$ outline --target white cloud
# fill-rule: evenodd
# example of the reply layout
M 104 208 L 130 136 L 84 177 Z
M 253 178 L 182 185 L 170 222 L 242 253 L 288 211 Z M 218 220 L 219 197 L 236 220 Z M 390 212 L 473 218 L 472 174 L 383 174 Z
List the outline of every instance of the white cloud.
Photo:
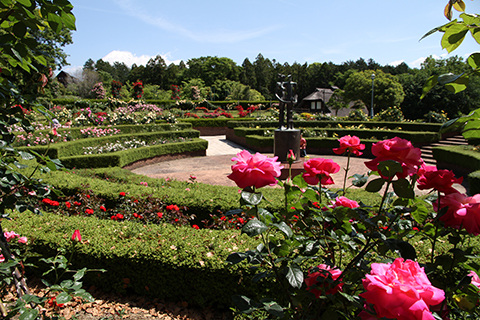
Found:
M 122 62 L 126 65 L 130 67 L 134 64 L 141 65 L 146 65 L 150 59 L 155 58 L 155 56 L 144 55 L 138 56 L 128 51 L 124 51 L 114 50 L 102 58 L 102 60 L 108 62 L 112 64 L 115 62 Z M 173 63 L 177 64 L 181 61 L 179 60 L 170 61 L 168 58 L 169 54 L 161 55 L 165 61 L 166 65 Z
M 422 57 L 408 64 L 410 68 L 420 68 L 421 64 L 425 61 L 426 57 Z M 430 56 L 435 59 L 443 59 L 447 57 L 449 55 L 447 54 L 443 54 L 440 56 L 434 54 Z
M 390 62 L 389 65 L 393 66 L 397 66 L 405 61 L 406 60 L 395 60 L 397 61 Z

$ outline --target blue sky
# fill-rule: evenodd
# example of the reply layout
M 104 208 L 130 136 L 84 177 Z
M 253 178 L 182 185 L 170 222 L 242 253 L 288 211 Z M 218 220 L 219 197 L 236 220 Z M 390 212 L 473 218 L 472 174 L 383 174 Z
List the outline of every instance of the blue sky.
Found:
M 228 57 L 240 66 L 246 57 L 253 63 L 259 52 L 265 57 L 283 64 L 325 62 L 340 64 L 344 61 L 371 58 L 382 65 L 395 65 L 405 61 L 410 67 L 419 67 L 422 60 L 431 55 L 435 57 L 448 57 L 446 50 L 440 48 L 441 33 L 437 33 L 419 42 L 426 32 L 447 22 L 442 12 L 448 0 L 338 0 L 334 1 L 312 0 L 244 0 L 240 1 L 218 0 L 199 1 L 195 0 L 172 1 L 156 0 L 70 0 L 74 7 L 77 31 L 73 32 L 73 44 L 64 48 L 71 65 L 64 68 L 68 73 L 80 68 L 88 59 L 125 62 L 129 66 L 133 63 L 145 65 L 150 58 L 160 54 L 168 64 L 204 56 Z M 463 44 L 450 55 L 465 56 L 480 49 L 479 45 L 468 35 Z M 465 1 L 469 13 L 480 13 L 480 1 Z

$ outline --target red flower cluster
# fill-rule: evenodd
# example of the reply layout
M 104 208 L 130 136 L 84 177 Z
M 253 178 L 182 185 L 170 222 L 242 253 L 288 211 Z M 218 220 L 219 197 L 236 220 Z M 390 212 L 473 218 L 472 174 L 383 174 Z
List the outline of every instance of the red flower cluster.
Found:
M 180 209 L 177 205 L 171 204 L 173 205 L 168 205 L 166 208 L 167 210 L 172 211 L 179 211 Z
M 59 202 L 46 198 L 42 200 L 43 203 L 53 206 L 59 206 Z
M 94 210 L 92 209 L 86 209 L 85 212 L 86 213 L 90 215 L 94 213 Z
M 103 206 L 102 207 L 101 205 L 99 209 L 104 212 L 106 212 L 107 209 Z
M 124 196 L 127 194 L 124 192 L 120 192 L 119 194 L 120 196 Z
M 64 304 L 58 304 L 56 301 L 56 297 L 53 297 L 48 300 L 47 301 L 47 305 L 51 308 L 60 308 L 64 307 Z
M 124 216 L 121 214 L 119 213 L 113 216 L 111 216 L 111 220 L 120 220 L 124 219 Z

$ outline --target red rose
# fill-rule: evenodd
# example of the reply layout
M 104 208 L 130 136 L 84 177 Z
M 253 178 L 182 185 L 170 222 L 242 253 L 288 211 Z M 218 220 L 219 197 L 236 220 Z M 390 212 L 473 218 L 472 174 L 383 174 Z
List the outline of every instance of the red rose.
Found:
M 198 225 L 192 225 L 192 228 L 197 229 L 197 230 L 200 229 Z
M 274 186 L 277 182 L 276 177 L 280 177 L 282 166 L 276 161 L 279 157 L 268 158 L 268 157 L 257 152 L 255 155 L 251 155 L 248 151 L 244 150 L 237 154 L 237 157 L 232 158 L 232 161 L 237 161 L 236 164 L 232 165 L 232 173 L 227 177 L 235 182 L 239 188 L 244 188 L 252 186 L 256 188 L 260 188 L 269 185 Z
M 372 154 L 377 158 L 364 163 L 371 171 L 378 171 L 378 164 L 383 161 L 390 160 L 398 162 L 402 165 L 403 171 L 404 172 L 396 174 L 398 178 L 404 178 L 411 175 L 416 174 L 423 164 L 423 160 L 421 158 L 421 150 L 418 148 L 414 148 L 410 141 L 396 137 L 381 141 L 372 145 Z
M 94 213 L 94 210 L 92 209 L 86 209 L 85 212 L 86 213 L 90 215 Z
M 307 290 L 315 294 L 316 298 L 323 294 L 334 294 L 342 290 L 343 283 L 338 283 L 335 287 L 331 288 L 329 282 L 323 279 L 331 278 L 331 280 L 336 280 L 342 273 L 342 271 L 336 268 L 331 268 L 329 265 L 321 264 L 311 270 L 316 272 L 309 273 L 305 280 L 307 286 Z
M 336 173 L 340 170 L 340 166 L 334 162 L 330 159 L 319 158 L 311 159 L 304 163 L 305 172 L 303 173 L 303 177 L 306 182 L 311 185 L 317 185 L 319 182 L 323 185 L 327 185 L 334 184 L 333 180 L 330 176 L 330 174 Z
M 119 219 L 124 219 L 124 216 L 121 214 L 116 214 L 116 218 Z
M 71 208 L 71 204 L 68 202 L 65 203 L 65 204 L 67 208 Z
M 475 235 L 480 235 L 480 193 L 470 197 L 463 194 L 457 192 L 446 195 L 440 198 L 440 207 L 448 207 L 447 212 L 439 219 L 444 222 L 446 226 L 450 226 L 457 229 L 464 228 L 469 233 Z M 437 202 L 433 202 L 434 210 L 438 212 L 438 207 Z
M 120 194 L 120 196 L 124 196 L 127 194 L 124 192 L 120 192 L 119 196 Z
M 363 153 L 359 151 L 365 149 L 365 145 L 360 143 L 360 139 L 357 137 L 348 135 L 343 137 L 338 140 L 340 143 L 340 147 L 338 148 L 334 148 L 333 150 L 335 154 L 342 154 L 348 151 L 349 152 L 359 156 Z
M 162 218 L 163 217 L 163 213 L 161 212 L 157 212 L 157 214 L 158 218 Z
M 178 211 L 180 210 L 178 206 L 173 204 L 172 205 L 168 205 L 166 208 L 167 210 L 172 211 Z
M 104 212 L 106 211 L 106 208 L 104 206 L 100 206 L 100 210 Z
M 417 181 L 418 183 L 418 188 L 421 190 L 429 189 L 433 189 L 437 190 L 446 194 L 457 192 L 457 190 L 451 186 L 455 183 L 461 184 L 463 181 L 463 177 L 456 179 L 453 172 L 449 170 L 437 170 L 436 166 L 426 166 L 423 173 Z

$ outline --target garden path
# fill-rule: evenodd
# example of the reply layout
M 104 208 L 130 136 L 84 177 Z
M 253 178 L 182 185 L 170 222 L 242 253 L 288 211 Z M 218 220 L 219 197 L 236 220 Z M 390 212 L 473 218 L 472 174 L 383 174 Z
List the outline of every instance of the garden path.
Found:
M 226 177 L 231 173 L 232 157 L 245 148 L 226 139 L 225 135 L 218 136 L 202 136 L 201 138 L 207 140 L 209 143 L 206 157 L 200 157 L 186 158 L 161 162 L 140 167 L 132 170 L 134 173 L 147 176 L 153 178 L 168 178 L 183 181 L 188 181 L 191 175 L 195 175 L 197 182 L 215 185 L 232 186 L 236 186 L 236 183 Z M 321 155 L 309 154 L 310 158 L 318 157 L 330 159 L 339 164 L 342 169 L 338 173 L 331 175 L 336 184 L 328 186 L 332 188 L 343 188 L 344 169 L 347 164 L 347 157 L 334 155 Z M 352 157 L 350 163 L 349 176 L 356 174 L 366 174 L 368 170 L 364 163 L 370 159 L 359 157 Z M 460 185 L 454 185 L 460 192 L 465 193 L 465 187 Z M 416 194 L 424 194 L 428 192 L 416 189 Z M 274 154 L 265 154 L 271 158 Z M 255 152 L 248 150 L 252 153 Z

